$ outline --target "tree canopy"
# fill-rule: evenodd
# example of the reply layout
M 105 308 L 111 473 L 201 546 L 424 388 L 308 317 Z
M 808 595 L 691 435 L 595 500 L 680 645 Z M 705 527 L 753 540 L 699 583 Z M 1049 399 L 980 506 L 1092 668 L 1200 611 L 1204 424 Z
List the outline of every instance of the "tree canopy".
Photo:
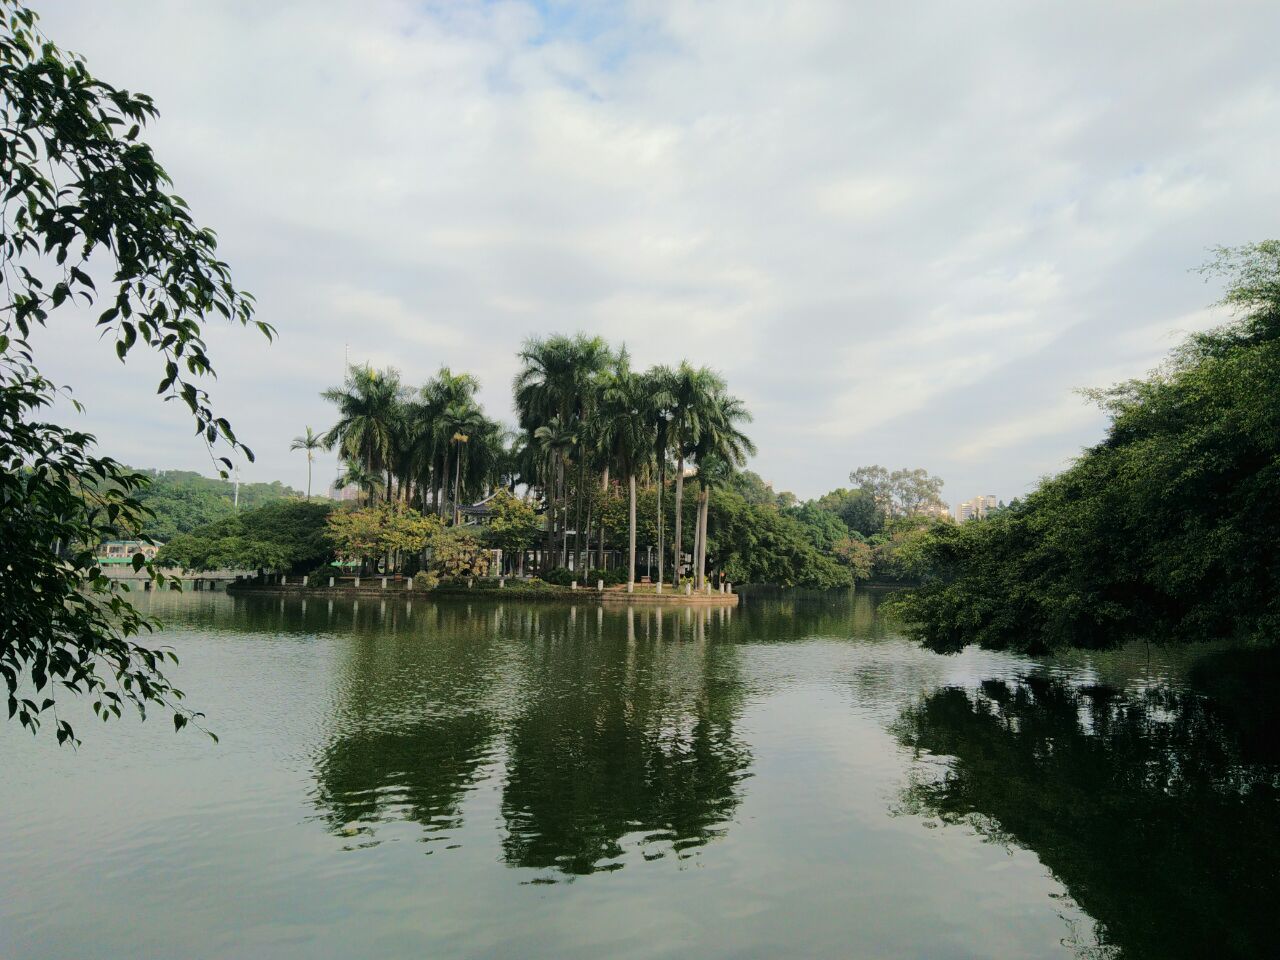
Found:
M 970 644 L 1036 653 L 1060 647 L 1109 647 L 1134 638 L 1166 643 L 1226 638 L 1247 643 L 1274 643 L 1280 616 L 1280 402 L 1280 243 L 1272 241 L 1222 252 L 1208 270 L 1228 275 L 1226 303 L 1237 310 L 1236 320 L 1219 329 L 1192 336 L 1152 375 L 1091 394 L 1113 417 L 1104 440 L 1085 451 L 1068 470 L 1044 482 L 1027 498 L 978 522 L 937 528 L 922 548 L 926 585 L 900 602 L 914 634 L 931 649 L 954 652 Z
M 325 524 L 334 508 L 330 501 L 289 499 L 273 502 L 253 510 L 245 510 L 177 537 L 159 550 L 156 561 L 161 567 L 179 567 L 189 571 L 270 569 L 303 572 L 325 564 L 334 556 L 333 544 Z
M 21 575 L 0 577 L 0 671 L 7 689 L 8 714 L 34 730 L 62 693 L 88 694 L 99 717 L 117 716 L 124 705 L 165 707 L 180 728 L 193 716 L 161 671 L 163 653 L 139 643 L 138 636 L 153 626 L 117 594 L 111 594 L 93 555 L 97 542 L 121 529 L 138 530 L 144 517 L 136 494 L 146 480 L 116 461 L 92 454 L 93 437 L 39 420 L 57 394 L 55 386 L 42 376 L 28 336 L 67 304 L 102 308 L 96 324 L 121 361 L 140 349 L 158 355 L 163 371 L 157 393 L 188 408 L 202 442 L 252 458 L 201 385 L 214 369 L 204 341 L 204 318 L 217 314 L 271 336 L 272 327 L 255 318 L 253 299 L 234 285 L 228 265 L 218 258 L 215 233 L 198 225 L 140 134 L 157 113 L 151 98 L 116 88 L 94 77 L 81 57 L 64 52 L 39 32 L 35 13 L 14 0 L 0 0 L 0 284 L 0 532 L 7 562 L 21 565 Z M 72 726 L 60 718 L 55 724 L 58 741 L 74 740 Z

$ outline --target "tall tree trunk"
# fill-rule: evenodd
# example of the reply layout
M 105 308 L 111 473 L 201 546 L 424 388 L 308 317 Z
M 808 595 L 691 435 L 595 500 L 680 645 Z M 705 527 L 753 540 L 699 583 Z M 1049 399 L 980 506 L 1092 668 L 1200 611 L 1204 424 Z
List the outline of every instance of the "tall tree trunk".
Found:
M 311 500 L 312 478 L 312 456 L 309 450 L 307 454 L 308 459 L 307 464 L 308 470 L 307 493 L 307 499 Z
M 607 569 L 605 558 L 605 533 L 604 510 L 605 500 L 607 499 L 609 480 L 609 466 L 604 467 L 602 479 L 602 489 L 600 518 L 599 541 L 600 545 L 599 552 L 599 563 L 601 571 Z
M 445 515 L 445 503 L 447 499 L 447 479 L 449 460 L 449 449 L 446 445 L 443 455 L 443 459 L 442 470 L 440 476 L 440 484 L 438 510 L 438 517 L 443 522 Z
M 658 476 L 657 517 L 658 521 L 657 532 L 658 574 L 657 583 L 661 584 L 664 580 L 665 554 L 664 523 L 665 475 L 665 454 L 661 454 L 658 469 Z
M 586 508 L 586 519 L 583 531 L 583 544 L 584 548 L 582 561 L 583 569 L 588 570 L 592 569 L 591 561 L 591 533 L 594 511 L 594 498 L 588 498 Z
M 585 474 L 585 458 L 580 450 L 580 461 L 578 467 L 578 473 L 576 489 L 576 500 L 574 542 L 574 567 L 579 570 L 582 566 L 581 545 L 582 544 L 581 527 L 582 518 Z
M 629 477 L 629 537 L 628 566 L 628 585 L 635 585 L 637 524 L 636 519 L 636 478 L 633 472 Z
M 699 491 L 695 557 L 696 583 L 695 590 L 702 591 L 706 582 L 706 573 L 707 526 L 709 509 L 709 490 L 703 485 Z
M 559 467 L 560 498 L 562 505 L 561 559 L 561 563 L 566 569 L 569 565 L 568 530 L 568 509 L 569 501 L 567 485 L 567 475 L 566 464 L 562 461 Z
M 699 561 L 701 546 L 701 516 L 702 494 L 700 486 L 695 497 L 695 517 L 691 567 L 691 576 L 693 580 L 695 592 L 700 589 L 699 574 Z
M 673 529 L 674 561 L 672 586 L 678 588 L 680 580 L 680 572 L 682 549 L 682 513 L 684 466 L 684 458 L 682 454 L 678 459 L 675 486 Z
M 555 502 L 555 476 L 553 464 L 549 459 L 546 464 L 546 472 L 544 482 L 544 514 L 546 522 L 546 540 L 543 554 L 538 565 L 539 573 L 543 573 L 547 569 L 554 550 Z
M 459 522 L 460 471 L 461 457 L 461 448 L 455 452 L 455 474 L 453 496 L 453 525 L 457 526 Z

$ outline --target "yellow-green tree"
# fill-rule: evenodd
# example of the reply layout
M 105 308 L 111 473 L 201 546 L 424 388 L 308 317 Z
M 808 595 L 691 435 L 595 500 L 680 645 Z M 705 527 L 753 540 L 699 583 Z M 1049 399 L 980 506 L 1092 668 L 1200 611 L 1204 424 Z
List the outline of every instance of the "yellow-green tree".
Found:
M 536 543 L 542 529 L 541 522 L 532 504 L 515 496 L 505 489 L 500 489 L 488 502 L 492 517 L 484 537 L 489 544 L 517 558 L 518 571 L 522 572 L 524 552 Z
M 371 558 L 386 557 L 386 569 L 401 569 L 405 558 L 422 553 L 433 544 L 443 525 L 437 517 L 424 515 L 398 502 L 385 502 L 369 507 L 331 513 L 327 521 L 328 533 L 337 555 L 344 560 L 357 560 L 364 564 Z

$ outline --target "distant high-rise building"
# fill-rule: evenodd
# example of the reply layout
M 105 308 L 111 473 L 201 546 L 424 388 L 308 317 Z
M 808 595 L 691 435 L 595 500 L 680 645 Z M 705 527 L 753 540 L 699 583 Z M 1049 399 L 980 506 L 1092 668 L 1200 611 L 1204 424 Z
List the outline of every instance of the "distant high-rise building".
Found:
M 988 513 L 996 508 L 998 504 L 997 498 L 993 495 L 982 495 L 959 504 L 956 511 L 956 518 L 960 523 L 972 518 L 984 518 Z
M 336 480 L 329 487 L 328 495 L 330 499 L 340 501 L 354 501 L 359 499 L 361 495 L 361 491 L 355 485 L 350 485 L 343 487 L 339 487 Z
M 938 519 L 951 518 L 952 514 L 950 508 L 944 503 L 940 501 L 936 501 L 923 505 L 916 512 L 917 515 L 932 517 Z

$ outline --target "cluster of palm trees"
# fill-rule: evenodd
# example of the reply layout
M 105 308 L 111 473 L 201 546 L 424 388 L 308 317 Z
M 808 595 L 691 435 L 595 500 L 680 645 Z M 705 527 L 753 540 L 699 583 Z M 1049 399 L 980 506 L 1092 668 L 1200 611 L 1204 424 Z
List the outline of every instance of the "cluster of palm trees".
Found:
M 669 474 L 675 476 L 671 582 L 678 586 L 682 570 L 683 504 L 686 468 L 695 468 L 699 482 L 692 569 L 695 587 L 701 591 L 706 581 L 706 542 L 711 489 L 744 463 L 755 447 L 741 429 L 751 418 L 741 401 L 728 394 L 724 380 L 707 368 L 654 366 L 643 372 L 632 370 L 626 349 L 614 351 L 603 339 L 581 335 L 530 339 L 519 352 L 521 368 L 512 385 L 521 434 L 516 448 L 520 479 L 541 492 L 547 511 L 545 556 L 567 566 L 571 555 L 576 569 L 590 565 L 594 499 L 587 491 L 625 482 L 629 500 L 628 578 L 635 581 L 636 547 L 636 484 L 657 483 L 658 580 L 666 578 L 664 503 Z M 604 556 L 604 523 L 599 522 L 600 557 Z
M 529 339 L 517 354 L 521 365 L 513 386 L 520 431 L 507 431 L 484 414 L 476 398 L 477 379 L 443 368 L 418 390 L 405 386 L 397 370 L 351 366 L 343 384 L 321 394 L 338 409 L 338 421 L 320 435 L 308 427 L 291 448 L 308 452 L 308 496 L 315 449 L 338 449 L 345 466 L 338 485 L 359 487 L 369 501 L 399 501 L 458 524 L 460 504 L 483 497 L 499 486 L 523 486 L 541 502 L 545 519 L 541 570 L 560 566 L 583 570 L 606 556 L 604 517 L 597 508 L 617 488 L 625 485 L 629 499 L 628 581 L 635 583 L 637 484 L 657 484 L 658 580 L 667 576 L 664 505 L 670 477 L 675 479 L 671 582 L 678 586 L 682 572 L 683 508 L 686 473 L 697 473 L 698 489 L 691 572 L 698 590 L 706 583 L 706 543 L 711 489 L 725 482 L 755 449 L 741 427 L 751 419 L 742 402 L 728 393 L 723 379 L 707 368 L 654 366 L 644 372 L 632 370 L 626 349 L 614 350 L 603 339 L 579 335 Z
M 344 469 L 337 482 L 338 487 L 354 486 L 363 492 L 370 505 L 379 499 L 403 503 L 458 523 L 460 503 L 483 496 L 499 484 L 513 484 L 515 477 L 508 438 L 501 425 L 485 416 L 477 400 L 478 380 L 469 374 L 456 374 L 444 366 L 418 390 L 406 385 L 395 368 L 377 370 L 367 366 L 351 366 L 342 385 L 325 391 L 321 397 L 337 406 L 338 421 L 322 435 L 308 430 L 293 442 L 293 449 L 307 449 L 309 464 L 317 448 L 338 450 Z

